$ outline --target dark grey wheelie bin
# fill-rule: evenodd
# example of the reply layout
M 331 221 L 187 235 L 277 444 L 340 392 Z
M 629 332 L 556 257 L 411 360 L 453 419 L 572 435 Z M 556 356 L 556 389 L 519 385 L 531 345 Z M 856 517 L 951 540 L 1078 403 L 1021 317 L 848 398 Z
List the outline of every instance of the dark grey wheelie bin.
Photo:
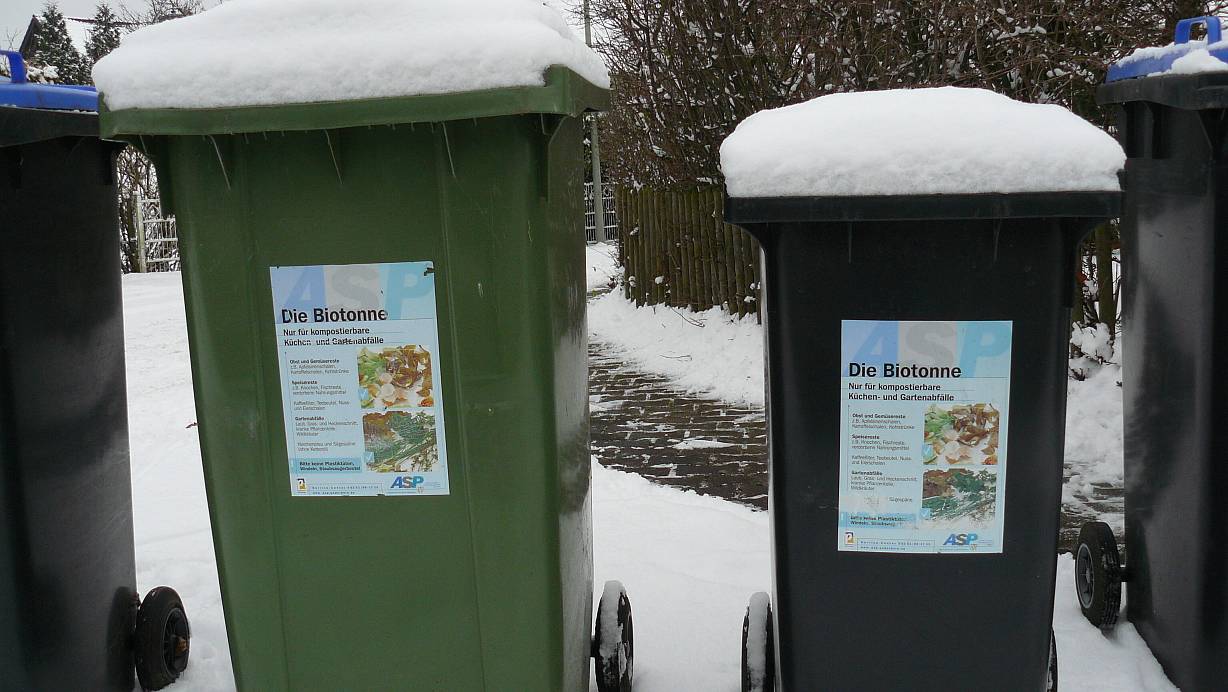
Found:
M 143 686 L 155 690 L 171 682 L 187 663 L 188 624 L 176 594 L 165 586 L 152 590 L 143 603 L 136 594 L 116 194 L 112 162 L 120 146 L 98 139 L 97 97 L 91 88 L 29 84 L 20 54 L 4 51 L 12 77 L 0 79 L 0 320 L 0 691 L 53 690 L 132 691 L 134 662 Z
M 1228 490 L 1228 459 L 1224 420 L 1228 419 L 1228 370 L 1220 364 L 1228 357 L 1228 302 L 1223 295 L 1228 279 L 1228 120 L 1228 73 L 1164 74 L 1176 60 L 1201 46 L 1189 42 L 1191 27 L 1205 24 L 1211 45 L 1219 43 L 1221 32 L 1218 18 L 1200 17 L 1178 23 L 1175 47 L 1144 59 L 1127 59 L 1112 67 L 1097 100 L 1117 108 L 1120 140 L 1127 153 L 1125 206 L 1122 220 L 1125 521 L 1128 573 L 1111 529 L 1099 521 L 1084 526 L 1077 549 L 1076 589 L 1084 615 L 1106 631 L 1117 622 L 1123 577 L 1130 585 L 1126 614 L 1153 651 L 1170 679 L 1184 691 L 1228 688 L 1228 562 L 1224 548 L 1228 537 L 1222 509 Z M 1210 55 L 1228 64 L 1228 45 L 1211 46 Z
M 751 232 L 763 246 L 774 591 L 753 597 L 743 627 L 743 690 L 1056 690 L 1056 650 L 1051 629 L 1063 462 L 1068 345 L 1077 244 L 1089 229 L 1119 213 L 1119 191 L 904 196 L 727 198 L 725 219 Z

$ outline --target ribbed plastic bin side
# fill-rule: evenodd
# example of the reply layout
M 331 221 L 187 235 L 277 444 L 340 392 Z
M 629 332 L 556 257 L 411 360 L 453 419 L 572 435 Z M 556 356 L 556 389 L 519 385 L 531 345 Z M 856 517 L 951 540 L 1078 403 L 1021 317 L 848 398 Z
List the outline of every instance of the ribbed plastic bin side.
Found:
M 564 70 L 550 70 L 546 86 L 327 104 L 190 111 L 104 111 L 104 128 L 145 148 L 157 162 L 164 198 L 179 224 L 193 373 L 207 489 L 236 681 L 245 690 L 335 689 L 576 690 L 588 686 L 592 603 L 583 254 L 580 208 L 583 173 L 581 112 L 604 103 L 605 93 Z M 397 273 L 420 292 L 406 298 L 427 338 L 370 343 L 366 335 L 332 329 L 362 327 L 383 338 L 395 327 L 369 309 L 361 325 L 339 312 L 374 279 Z M 411 423 L 429 412 L 433 426 L 428 457 L 385 457 L 385 438 L 421 433 Z M 369 456 L 336 453 L 333 462 L 354 465 L 352 476 L 329 474 L 329 454 L 313 452 L 315 437 L 363 446 Z M 321 293 L 303 292 L 301 318 L 285 292 L 314 276 L 323 277 Z M 302 370 L 326 351 L 348 375 Z M 391 360 L 416 358 L 414 371 L 394 385 Z M 303 388 L 336 381 L 335 395 Z M 380 302 L 403 286 L 383 283 Z M 395 313 L 401 301 L 379 303 Z
M 0 386 L 0 690 L 132 690 L 133 684 L 132 626 L 138 600 L 136 595 L 116 191 L 112 168 L 117 145 L 99 140 L 97 114 L 84 112 L 92 95 L 0 80 L 0 153 Z M 53 110 L 49 107 L 75 108 L 74 112 Z
M 1122 227 L 1124 353 L 1123 358 L 1125 458 L 1125 558 L 1128 569 L 1127 617 L 1147 642 L 1172 681 L 1183 689 L 1219 689 L 1228 677 L 1228 602 L 1224 594 L 1223 542 L 1228 539 L 1221 515 L 1222 499 L 1228 488 L 1223 421 L 1228 414 L 1228 376 L 1220 365 L 1228 355 L 1224 329 L 1228 322 L 1228 255 L 1222 230 L 1228 222 L 1228 172 L 1225 123 L 1228 112 L 1228 74 L 1151 76 L 1109 83 L 1100 89 L 1099 101 L 1117 107 L 1120 138 L 1128 154 L 1125 183 L 1127 191 Z
M 1090 228 L 1117 213 L 1117 192 L 827 198 L 728 199 L 726 217 L 760 239 L 765 263 L 765 325 L 768 372 L 776 664 L 780 689 L 1046 690 L 1062 478 L 1068 344 L 1077 243 Z M 867 483 L 885 489 L 896 482 L 901 506 L 923 498 L 920 519 L 899 519 L 902 528 L 917 520 L 916 539 L 875 531 L 896 519 L 886 507 L 849 511 L 847 492 Z M 967 446 L 976 459 L 935 456 L 917 469 L 902 462 L 921 450 L 932 457 L 930 437 L 956 416 L 981 419 Z M 975 348 L 988 358 L 991 343 L 999 366 L 976 372 Z M 988 528 L 979 532 L 965 512 L 979 512 Z M 908 370 L 908 363 L 940 363 L 942 367 Z M 986 504 L 995 491 L 1005 504 Z M 959 504 L 979 493 L 981 502 Z

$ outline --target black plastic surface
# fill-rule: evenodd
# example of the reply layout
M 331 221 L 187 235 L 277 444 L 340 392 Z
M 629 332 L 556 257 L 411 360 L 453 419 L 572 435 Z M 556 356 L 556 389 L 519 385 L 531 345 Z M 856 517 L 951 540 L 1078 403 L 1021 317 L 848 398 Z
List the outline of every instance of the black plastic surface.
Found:
M 1043 193 L 907 196 L 727 198 L 725 204 L 726 222 L 739 224 L 783 222 L 911 220 L 931 220 L 1084 217 L 1098 218 L 1115 217 L 1120 213 L 1121 197 L 1120 192 L 1078 192 L 1062 194 Z
M 65 137 L 90 136 L 98 137 L 98 118 L 97 113 L 56 111 L 0 106 L 0 147 L 7 147 Z
M 774 541 L 776 635 L 779 684 L 784 690 L 983 690 L 1033 692 L 1046 687 L 1062 475 L 1067 358 L 1076 241 L 1099 220 L 1086 218 L 1009 219 L 742 224 L 764 244 L 771 474 L 770 496 Z M 841 320 L 1009 320 L 1014 323 L 1004 541 L 1002 554 L 948 555 L 837 552 L 839 472 Z
M 0 690 L 133 690 L 131 635 L 134 614 L 135 576 L 115 189 L 110 174 L 115 145 L 90 137 L 60 137 L 0 149 Z
M 1122 226 L 1124 271 L 1124 398 L 1126 511 L 1125 558 L 1129 572 L 1127 616 L 1147 642 L 1172 681 L 1183 690 L 1222 690 L 1228 686 L 1228 529 L 1222 514 L 1228 490 L 1228 360 L 1228 206 L 1228 178 L 1223 134 L 1228 98 L 1222 95 L 1210 100 L 1184 93 L 1211 79 L 1228 85 L 1228 74 L 1179 79 L 1173 77 L 1138 79 L 1129 92 L 1102 88 L 1101 97 L 1155 99 L 1123 103 L 1119 128 L 1129 156 L 1126 172 L 1128 192 Z M 1213 103 L 1202 111 L 1178 106 Z
M 1228 73 L 1203 73 L 1199 74 L 1171 74 L 1124 80 L 1102 85 L 1097 92 L 1097 101 L 1102 105 L 1141 102 L 1154 103 L 1187 110 L 1202 110 L 1228 107 Z

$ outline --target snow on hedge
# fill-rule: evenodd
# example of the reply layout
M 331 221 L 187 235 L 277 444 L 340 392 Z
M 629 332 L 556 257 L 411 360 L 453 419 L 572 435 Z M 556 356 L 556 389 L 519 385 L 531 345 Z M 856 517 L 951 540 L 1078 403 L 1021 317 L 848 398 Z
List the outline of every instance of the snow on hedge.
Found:
M 616 245 L 604 243 L 586 245 L 586 260 L 587 290 L 591 291 L 609 288 L 616 284 L 616 279 L 622 273 L 618 262 Z
M 537 0 L 366 0 L 355 2 L 333 0 L 231 0 L 200 14 L 147 27 L 124 37 L 121 46 L 94 66 L 94 79 L 111 110 L 138 108 L 202 108 L 289 104 L 460 92 L 503 87 L 544 85 L 544 70 L 553 65 L 566 66 L 597 86 L 608 87 L 610 79 L 600 58 L 577 38 L 557 10 Z
M 1117 173 L 1124 165 L 1124 151 L 1111 136 L 1060 106 L 1022 103 L 984 89 L 944 87 L 831 94 L 803 103 L 757 113 L 744 120 L 721 146 L 721 166 L 731 197 L 849 196 L 1119 190 Z

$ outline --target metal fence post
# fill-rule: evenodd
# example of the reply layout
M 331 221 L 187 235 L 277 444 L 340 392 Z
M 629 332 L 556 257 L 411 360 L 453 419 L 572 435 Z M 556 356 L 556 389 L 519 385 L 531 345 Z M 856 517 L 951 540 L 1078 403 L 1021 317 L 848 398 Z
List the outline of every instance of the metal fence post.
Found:
M 143 201 L 138 194 L 134 197 L 135 217 L 135 226 L 137 238 L 137 271 L 140 273 L 146 273 L 147 269 L 146 243 L 143 213 Z

